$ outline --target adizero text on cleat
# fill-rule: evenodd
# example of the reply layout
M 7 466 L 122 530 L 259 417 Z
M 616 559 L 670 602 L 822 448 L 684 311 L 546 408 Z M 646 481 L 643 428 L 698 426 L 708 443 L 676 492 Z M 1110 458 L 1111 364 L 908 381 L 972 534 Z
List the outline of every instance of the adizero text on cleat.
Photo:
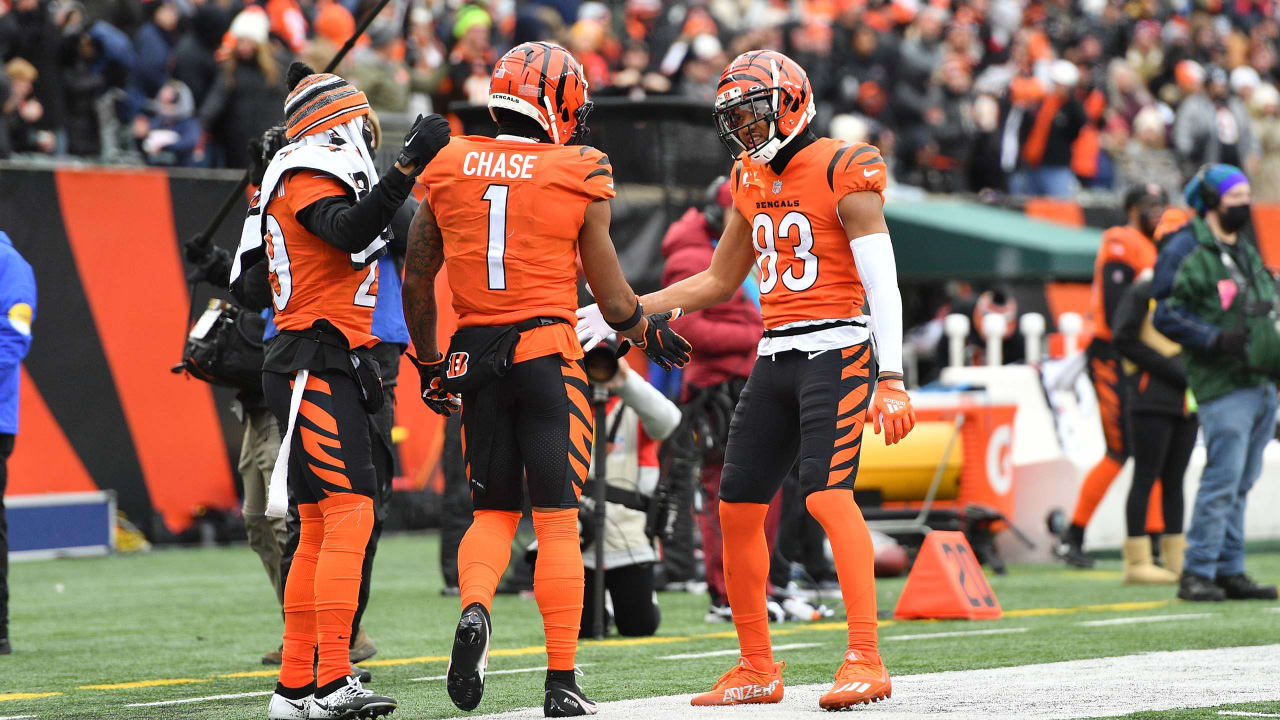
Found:
M 484 676 L 487 665 L 491 627 L 489 614 L 480 603 L 472 603 L 463 611 L 458 623 L 447 672 L 447 691 L 454 704 L 461 710 L 470 711 L 479 706 L 484 690 Z
M 692 706 L 705 706 L 776 703 L 781 701 L 784 691 L 781 673 L 786 663 L 774 663 L 770 671 L 761 671 L 752 666 L 746 658 L 741 658 L 739 664 L 720 677 L 711 691 L 694 697 L 691 701 Z

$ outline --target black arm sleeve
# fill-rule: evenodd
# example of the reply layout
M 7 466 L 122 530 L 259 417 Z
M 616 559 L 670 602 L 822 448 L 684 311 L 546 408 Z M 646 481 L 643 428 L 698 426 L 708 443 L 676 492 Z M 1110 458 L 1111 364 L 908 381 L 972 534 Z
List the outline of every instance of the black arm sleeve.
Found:
M 355 253 L 367 247 L 388 225 L 411 191 L 415 179 L 393 169 L 386 174 L 365 197 L 355 202 L 347 195 L 326 197 L 316 201 L 296 213 L 296 217 L 305 228 L 331 245 L 346 252 Z
M 1150 300 L 1150 283 L 1143 283 L 1134 286 L 1122 297 L 1114 316 L 1113 336 L 1114 344 L 1121 354 L 1139 366 L 1142 371 L 1149 372 L 1176 386 L 1184 386 L 1186 382 L 1184 366 L 1180 356 L 1166 357 L 1140 340 L 1141 330 L 1147 314 Z
M 1122 262 L 1107 262 L 1102 269 L 1102 275 L 1104 310 L 1107 326 L 1114 329 L 1116 310 L 1125 294 L 1133 282 L 1135 275 L 1134 268 Z
M 230 288 L 233 297 L 241 307 L 254 312 L 259 312 L 271 305 L 271 292 L 268 280 L 268 269 L 266 256 L 264 251 L 259 259 L 253 264 L 243 269 L 240 275 Z

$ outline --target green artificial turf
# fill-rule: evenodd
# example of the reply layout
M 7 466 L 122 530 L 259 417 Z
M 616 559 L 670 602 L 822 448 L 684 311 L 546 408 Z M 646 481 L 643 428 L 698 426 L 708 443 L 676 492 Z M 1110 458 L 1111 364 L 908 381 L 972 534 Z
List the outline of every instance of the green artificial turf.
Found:
M 266 670 L 258 658 L 280 642 L 280 612 L 257 557 L 245 546 L 210 549 L 166 549 L 140 555 L 13 564 L 10 573 L 13 655 L 0 658 L 0 717 L 31 714 L 41 718 L 204 718 L 231 720 L 265 717 L 266 698 L 256 697 L 155 708 L 128 708 L 125 704 L 271 690 L 273 677 L 225 677 L 230 674 Z M 1014 566 L 1008 575 L 989 579 L 1008 616 L 998 621 L 887 621 L 881 626 L 882 651 L 895 675 L 1039 663 L 1150 651 L 1280 643 L 1280 615 L 1261 613 L 1264 603 L 1187 604 L 1174 600 L 1172 587 L 1124 587 L 1120 582 L 1119 561 L 1102 561 L 1094 571 L 1071 571 L 1059 566 Z M 374 689 L 396 696 L 401 705 L 394 718 L 428 718 L 464 715 L 451 706 L 441 681 L 414 682 L 410 679 L 443 674 L 458 610 L 457 597 L 441 597 L 435 535 L 401 535 L 384 539 L 379 549 L 372 600 L 364 622 L 380 651 L 370 664 Z M 585 665 L 582 686 L 601 701 L 704 691 L 737 659 L 731 655 L 666 662 L 661 656 L 736 648 L 731 624 L 705 624 L 706 597 L 668 592 L 660 597 L 663 619 L 658 638 L 583 643 L 577 661 Z M 846 643 L 838 600 L 830 599 L 838 614 L 832 623 L 776 625 L 775 644 L 813 643 L 817 646 L 780 651 L 789 684 L 829 682 Z M 533 599 L 501 595 L 495 602 L 490 671 L 543 666 L 541 619 Z M 490 712 L 541 704 L 542 673 L 491 675 L 480 710 Z M 1210 619 L 1082 628 L 1080 621 L 1140 615 L 1212 612 Z M 894 641 L 893 636 L 992 628 L 1027 628 L 1019 633 Z M 1251 554 L 1250 571 L 1261 580 L 1280 580 L 1280 553 Z M 900 578 L 877 583 L 880 609 L 891 609 L 904 582 Z M 180 681 L 162 686 L 87 690 L 82 687 L 159 680 Z M 1134 718 L 1210 717 L 1196 710 L 1130 715 Z M 46 698 L 10 699 L 13 693 L 61 693 Z M 1146 603 L 1120 609 L 1089 607 L 1118 603 Z M 1279 708 L 1276 703 L 1254 704 L 1247 707 Z

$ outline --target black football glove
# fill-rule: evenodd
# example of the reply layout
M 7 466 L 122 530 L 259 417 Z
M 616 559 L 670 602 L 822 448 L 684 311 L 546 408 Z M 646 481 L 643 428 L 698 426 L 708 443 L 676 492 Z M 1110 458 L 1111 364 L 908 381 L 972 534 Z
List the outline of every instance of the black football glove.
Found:
M 664 369 L 669 371 L 674 367 L 683 367 L 690 358 L 691 345 L 669 326 L 669 322 L 680 317 L 684 313 L 680 307 L 667 312 L 646 315 L 647 324 L 642 344 L 637 343 L 637 347 L 643 351 L 650 359 Z
M 438 152 L 448 144 L 451 130 L 448 121 L 439 114 L 434 114 L 426 117 L 419 115 L 405 138 L 404 144 L 396 160 L 401 166 L 414 168 L 410 176 L 417 177 Z
M 1240 359 L 1246 359 L 1248 335 L 1247 330 L 1243 328 L 1233 328 L 1233 329 L 1221 331 L 1215 342 L 1215 349 L 1228 356 Z
M 276 125 L 265 131 L 260 137 L 248 141 L 250 182 L 255 186 L 260 186 L 263 180 L 267 168 L 277 151 L 288 143 L 283 125 Z
M 414 363 L 418 370 L 420 378 L 421 398 L 428 408 L 440 415 L 447 417 L 461 410 L 461 399 L 456 395 L 445 391 L 441 385 L 446 356 L 442 355 L 433 362 L 425 363 L 410 354 L 410 358 Z

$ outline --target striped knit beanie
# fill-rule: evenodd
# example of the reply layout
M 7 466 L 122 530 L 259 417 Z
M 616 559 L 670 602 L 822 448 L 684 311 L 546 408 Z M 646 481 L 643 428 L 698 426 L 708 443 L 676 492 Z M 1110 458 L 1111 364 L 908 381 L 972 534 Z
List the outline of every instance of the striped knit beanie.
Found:
M 288 78 L 291 88 L 284 107 L 286 135 L 290 141 L 338 126 L 358 117 L 368 115 L 370 108 L 366 95 L 343 78 L 333 74 L 306 72 L 312 70 L 303 63 L 295 62 L 289 67 Z
M 1207 206 L 1202 188 L 1206 186 L 1215 195 L 1219 198 L 1236 185 L 1248 182 L 1246 176 L 1238 167 L 1227 164 L 1211 164 L 1201 168 L 1185 187 L 1184 194 L 1187 204 L 1202 216 L 1209 210 L 1215 208 Z

